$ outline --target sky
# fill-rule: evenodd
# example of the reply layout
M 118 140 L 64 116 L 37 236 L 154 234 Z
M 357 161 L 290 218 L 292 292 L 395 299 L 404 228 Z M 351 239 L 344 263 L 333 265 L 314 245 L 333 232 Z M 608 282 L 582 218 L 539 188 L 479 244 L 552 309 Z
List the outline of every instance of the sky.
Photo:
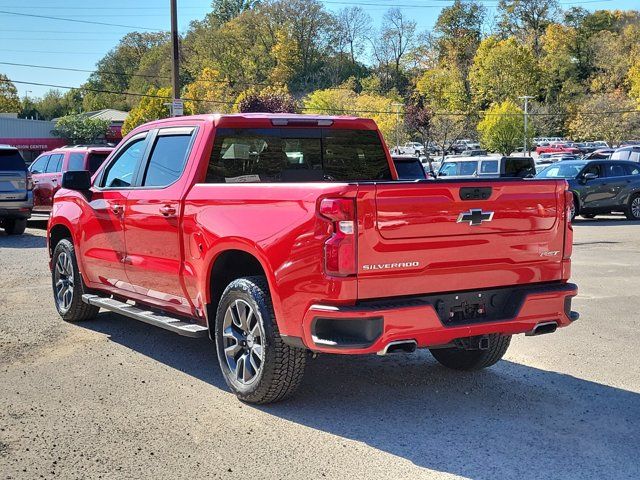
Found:
M 109 1 L 79 0 L 0 0 L 0 72 L 6 75 L 13 81 L 53 84 L 63 86 L 78 87 L 88 78 L 88 73 L 41 69 L 5 64 L 14 63 L 92 70 L 99 59 L 118 43 L 119 39 L 128 32 L 143 28 L 160 30 L 169 28 L 169 0 L 113 0 Z M 389 8 L 398 7 L 417 23 L 420 31 L 431 30 L 441 10 L 451 4 L 453 0 L 400 0 L 396 1 L 376 0 L 327 0 L 323 2 L 328 10 L 335 12 L 348 6 L 359 5 L 371 16 L 375 27 L 379 29 L 384 14 Z M 177 0 L 179 29 L 185 31 L 192 20 L 201 19 L 210 9 L 210 0 Z M 639 8 L 638 0 L 559 0 L 562 7 L 580 6 L 589 10 L 606 9 L 626 9 Z M 51 87 L 16 83 L 20 96 L 39 97 Z M 490 21 L 495 15 L 495 6 L 499 0 L 483 0 Z M 113 23 L 122 26 L 108 26 L 82 23 L 78 21 Z M 36 16 L 49 16 L 69 19 L 74 21 L 40 18 Z

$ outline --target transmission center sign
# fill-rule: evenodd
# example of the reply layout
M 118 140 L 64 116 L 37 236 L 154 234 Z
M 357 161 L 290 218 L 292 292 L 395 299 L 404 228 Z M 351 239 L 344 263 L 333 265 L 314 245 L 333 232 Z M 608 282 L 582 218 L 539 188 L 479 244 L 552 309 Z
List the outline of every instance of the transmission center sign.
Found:
M 174 117 L 177 116 L 183 116 L 184 114 L 184 103 L 182 99 L 173 99 L 172 106 L 172 114 Z

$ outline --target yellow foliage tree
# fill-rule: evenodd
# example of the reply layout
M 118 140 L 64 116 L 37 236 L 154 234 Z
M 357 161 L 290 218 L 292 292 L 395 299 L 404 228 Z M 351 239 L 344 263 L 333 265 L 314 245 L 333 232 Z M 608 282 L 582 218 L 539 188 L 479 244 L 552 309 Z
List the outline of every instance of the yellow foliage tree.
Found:
M 122 127 L 122 131 L 123 135 L 128 133 L 139 125 L 150 121 L 168 117 L 170 114 L 169 107 L 165 104 L 171 101 L 171 89 L 167 87 L 158 89 L 150 88 L 147 92 L 148 96 L 142 97 L 140 101 L 130 112 Z
M 219 70 L 207 67 L 205 67 L 192 83 L 188 84 L 184 89 L 185 107 L 193 114 L 199 114 L 215 112 L 222 113 L 230 112 L 236 95 L 229 82 L 221 76 Z

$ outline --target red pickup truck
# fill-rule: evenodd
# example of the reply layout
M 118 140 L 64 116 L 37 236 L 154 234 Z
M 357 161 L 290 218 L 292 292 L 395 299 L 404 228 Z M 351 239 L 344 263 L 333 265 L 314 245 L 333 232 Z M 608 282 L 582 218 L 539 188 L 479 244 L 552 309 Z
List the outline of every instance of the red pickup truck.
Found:
M 92 178 L 89 172 L 66 171 L 47 227 L 55 306 L 66 321 L 91 320 L 101 307 L 187 336 L 209 336 L 216 343 L 219 363 L 228 386 L 244 402 L 269 403 L 289 396 L 300 383 L 309 351 L 344 354 L 387 354 L 428 348 L 439 362 L 454 369 L 472 370 L 490 366 L 503 357 L 513 334 L 541 335 L 571 324 L 578 316 L 570 307 L 578 288 L 569 282 L 572 235 L 570 216 L 572 197 L 564 180 L 490 179 L 401 181 L 374 121 L 360 118 L 294 115 L 242 114 L 174 118 L 148 123 L 131 132 Z
M 575 144 L 565 143 L 556 143 L 548 145 L 543 145 L 536 147 L 536 153 L 539 155 L 545 153 L 567 153 L 576 155 L 580 155 L 582 152 L 579 147 L 575 146 Z

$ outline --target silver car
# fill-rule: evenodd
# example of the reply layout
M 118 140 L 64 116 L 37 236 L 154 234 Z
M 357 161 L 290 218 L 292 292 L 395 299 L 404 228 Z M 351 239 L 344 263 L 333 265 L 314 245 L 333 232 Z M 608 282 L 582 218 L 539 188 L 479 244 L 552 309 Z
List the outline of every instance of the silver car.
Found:
M 33 207 L 33 202 L 31 178 L 23 158 L 15 147 L 0 145 L 0 225 L 8 235 L 18 235 L 24 232 Z

